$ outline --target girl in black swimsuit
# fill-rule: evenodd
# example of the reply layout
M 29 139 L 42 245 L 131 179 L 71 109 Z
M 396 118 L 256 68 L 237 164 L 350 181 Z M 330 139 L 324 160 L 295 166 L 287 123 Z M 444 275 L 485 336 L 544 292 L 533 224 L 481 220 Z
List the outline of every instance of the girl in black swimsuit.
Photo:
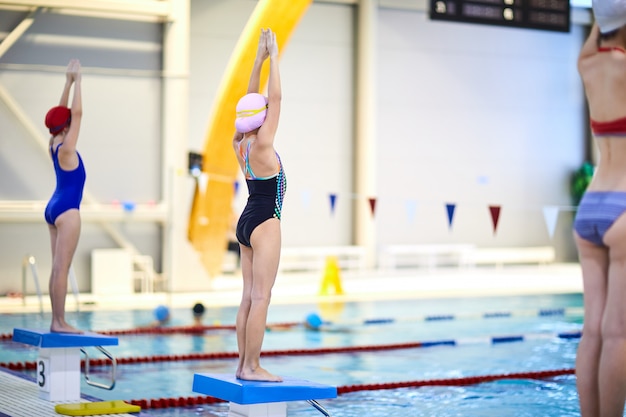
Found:
M 243 284 L 242 297 L 236 320 L 239 359 L 236 375 L 239 379 L 281 382 L 282 378 L 269 372 L 260 366 L 260 357 L 272 288 L 276 278 L 280 256 L 281 240 L 280 218 L 286 182 L 282 164 L 274 148 L 274 139 L 279 120 L 281 100 L 281 89 L 278 62 L 278 48 L 275 35 L 270 29 L 261 31 L 257 52 L 246 95 L 240 101 L 238 109 L 250 102 L 256 103 L 253 108 L 244 108 L 238 112 L 237 131 L 233 140 L 233 147 L 242 171 L 246 177 L 249 193 L 248 203 L 241 216 L 237 228 L 237 237 L 240 243 Z M 259 95 L 261 66 L 268 57 L 270 67 L 267 100 Z

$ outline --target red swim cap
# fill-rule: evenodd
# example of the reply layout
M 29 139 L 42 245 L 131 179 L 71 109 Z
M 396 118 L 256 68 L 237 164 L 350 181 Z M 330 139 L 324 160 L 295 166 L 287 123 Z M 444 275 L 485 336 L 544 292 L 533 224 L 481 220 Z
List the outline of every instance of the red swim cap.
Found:
M 66 127 L 70 125 L 71 119 L 71 110 L 64 106 L 57 106 L 50 109 L 46 115 L 45 120 L 45 124 L 51 134 L 55 135 L 59 133 Z

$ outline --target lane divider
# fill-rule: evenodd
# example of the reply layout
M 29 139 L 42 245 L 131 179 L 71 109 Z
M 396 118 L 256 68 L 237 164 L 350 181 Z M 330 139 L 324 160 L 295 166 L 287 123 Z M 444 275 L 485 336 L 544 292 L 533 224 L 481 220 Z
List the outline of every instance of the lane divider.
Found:
M 359 320 L 331 321 L 323 321 L 322 325 L 336 326 L 359 325 L 382 325 L 406 322 L 431 322 L 448 321 L 460 319 L 482 319 L 526 317 L 582 316 L 584 312 L 583 307 L 569 307 L 565 308 L 547 308 L 528 310 L 500 311 L 472 313 L 442 314 L 435 314 L 406 318 L 388 318 L 384 317 Z M 97 333 L 107 335 L 132 335 L 155 334 L 186 334 L 197 335 L 208 331 L 225 330 L 236 330 L 235 324 L 217 325 L 189 326 L 174 326 L 150 328 L 139 328 L 95 331 Z M 268 328 L 287 328 L 301 326 L 303 322 L 268 323 Z M 12 333 L 0 334 L 0 341 L 12 340 Z
M 349 393 L 360 391 L 373 391 L 406 388 L 416 388 L 430 386 L 463 386 L 474 385 L 501 380 L 515 380 L 526 379 L 539 380 L 553 378 L 558 376 L 575 374 L 575 369 L 571 368 L 566 369 L 548 370 L 474 376 L 454 378 L 408 381 L 385 383 L 342 386 L 337 387 L 337 395 L 343 395 Z M 199 405 L 220 403 L 226 401 L 210 396 L 195 396 L 193 397 L 180 397 L 149 399 L 138 399 L 126 401 L 132 404 L 140 406 L 143 409 L 154 409 L 178 407 L 195 407 Z
M 421 348 L 440 346 L 459 346 L 473 344 L 498 344 L 520 342 L 528 340 L 573 339 L 579 339 L 583 333 L 579 330 L 560 333 L 533 333 L 518 335 L 507 335 L 484 337 L 477 337 L 457 339 L 447 339 L 393 344 L 335 347 L 308 349 L 298 349 L 263 351 L 261 356 L 305 356 L 331 354 L 354 353 Z M 171 362 L 200 360 L 234 359 L 238 358 L 238 352 L 214 352 L 207 353 L 175 354 L 116 358 L 117 365 L 130 364 Z M 13 370 L 32 370 L 37 368 L 36 361 L 0 363 L 0 366 Z M 107 359 L 94 358 L 89 361 L 89 367 L 108 366 Z
M 371 325 L 388 324 L 406 322 L 421 322 L 419 321 L 432 322 L 449 321 L 461 319 L 488 319 L 501 318 L 524 317 L 544 317 L 567 316 L 582 316 L 584 312 L 583 307 L 564 307 L 562 308 L 546 308 L 526 310 L 501 311 L 483 312 L 471 312 L 452 314 L 435 314 L 404 318 L 391 318 L 385 317 L 351 321 L 350 320 L 342 321 L 324 321 L 323 324 L 334 325 Z

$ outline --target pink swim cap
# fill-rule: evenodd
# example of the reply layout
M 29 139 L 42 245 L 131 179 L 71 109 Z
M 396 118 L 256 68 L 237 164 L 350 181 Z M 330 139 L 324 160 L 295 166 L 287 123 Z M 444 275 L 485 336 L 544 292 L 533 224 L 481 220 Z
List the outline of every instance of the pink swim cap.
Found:
M 236 117 L 235 126 L 238 132 L 243 133 L 247 133 L 260 127 L 265 120 L 267 109 L 267 98 L 261 94 L 255 93 L 249 93 L 242 97 L 238 102 L 236 108 Z

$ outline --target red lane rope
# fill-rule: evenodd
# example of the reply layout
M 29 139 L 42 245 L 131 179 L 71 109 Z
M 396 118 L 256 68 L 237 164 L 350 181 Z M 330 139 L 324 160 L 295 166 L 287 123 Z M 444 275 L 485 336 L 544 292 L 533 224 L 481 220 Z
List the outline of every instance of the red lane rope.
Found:
M 506 379 L 543 379 L 563 375 L 575 374 L 575 368 L 569 368 L 567 369 L 523 372 L 464 377 L 445 379 L 438 379 L 414 381 L 374 384 L 369 384 L 345 386 L 337 388 L 338 394 L 343 394 L 351 392 L 369 390 L 395 389 L 402 388 L 430 386 L 457 386 L 472 385 Z
M 126 329 L 110 330 L 94 331 L 94 333 L 113 336 L 118 335 L 135 335 L 158 334 L 201 334 L 207 331 L 224 330 L 236 330 L 236 326 L 233 324 L 231 325 L 214 325 L 192 326 L 175 326 L 161 327 L 139 328 Z M 291 328 L 302 324 L 299 322 L 285 322 L 283 323 L 276 323 L 268 324 L 268 327 Z M 0 340 L 11 340 L 13 335 L 10 333 L 0 334 Z
M 426 342 L 413 342 L 393 344 L 356 346 L 335 347 L 308 349 L 294 349 L 282 350 L 264 351 L 260 354 L 265 357 L 270 356 L 302 356 L 344 353 L 367 352 L 373 352 L 377 351 L 410 349 L 434 346 L 440 344 L 451 344 L 455 341 L 448 341 L 430 342 Z M 214 352 L 210 353 L 172 354 L 120 358 L 116 358 L 117 364 L 153 363 L 182 361 L 232 359 L 238 358 L 238 352 Z M 15 370 L 28 369 L 26 370 L 36 369 L 36 362 L 30 361 L 31 362 L 17 363 L 13 362 L 9 363 L 0 362 L 0 366 Z M 105 366 L 110 363 L 107 359 L 90 359 L 89 366 Z M 512 339 L 513 342 L 518 339 Z
M 208 325 L 206 326 L 176 326 L 160 327 L 138 328 L 126 329 L 110 330 L 96 331 L 96 333 L 113 336 L 118 335 L 130 335 L 153 334 L 200 334 L 206 331 L 217 330 L 235 330 L 235 325 Z
M 192 326 L 173 326 L 163 327 L 141 328 L 95 331 L 98 333 L 105 335 L 128 335 L 151 334 L 201 334 L 207 331 L 224 330 L 236 330 L 236 326 L 233 323 L 228 325 L 214 325 Z M 298 322 L 286 322 L 282 323 L 278 323 L 268 324 L 268 326 L 286 328 L 294 327 L 302 324 Z
M 388 350 L 417 348 L 421 347 L 425 344 L 421 342 L 381 345 L 340 347 L 330 348 L 304 349 L 281 350 L 267 351 L 262 352 L 262 356 L 293 356 L 320 355 L 332 353 L 342 353 L 365 352 Z M 159 355 L 136 357 L 116 358 L 117 364 L 151 363 L 180 361 L 203 360 L 232 359 L 238 358 L 238 352 L 214 352 L 212 353 L 198 353 L 174 355 Z M 0 362 L 0 366 L 13 370 L 29 370 L 36 369 L 36 361 L 28 361 L 26 362 L 14 362 L 8 363 Z M 106 359 L 95 359 L 90 359 L 90 366 L 105 366 L 111 362 Z
M 472 385 L 506 379 L 544 379 L 558 376 L 575 374 L 575 369 L 565 369 L 523 372 L 452 378 L 396 382 L 375 384 L 363 384 L 337 387 L 337 394 L 341 395 L 353 392 L 363 391 L 386 390 L 404 388 L 415 388 L 429 386 L 463 386 Z M 212 404 L 226 402 L 224 400 L 209 396 L 197 396 L 193 397 L 180 397 L 149 399 L 137 399 L 126 401 L 132 404 L 140 406 L 143 409 L 152 409 L 176 407 L 188 407 L 206 404 Z

